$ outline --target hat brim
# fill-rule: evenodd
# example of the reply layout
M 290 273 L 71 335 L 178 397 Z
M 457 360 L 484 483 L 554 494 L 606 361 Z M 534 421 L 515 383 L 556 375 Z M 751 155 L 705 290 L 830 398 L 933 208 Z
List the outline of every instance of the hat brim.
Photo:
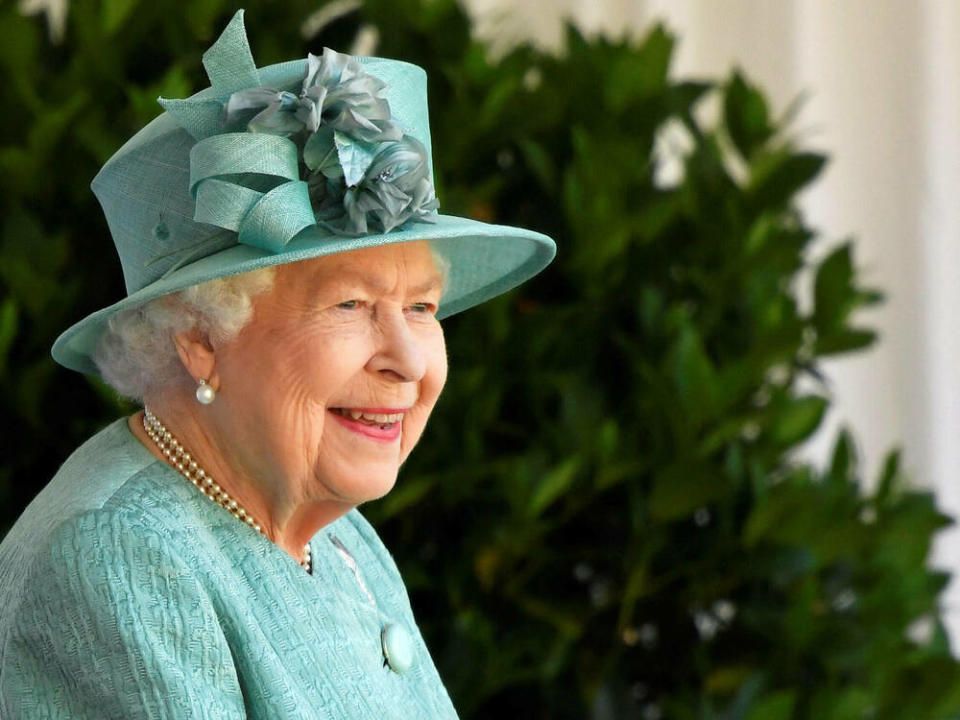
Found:
M 97 344 L 111 317 L 117 312 L 136 307 L 159 297 L 218 278 L 264 268 L 358 249 L 395 243 L 428 240 L 435 251 L 446 261 L 447 273 L 445 291 L 438 310 L 441 319 L 483 302 L 520 284 L 542 270 L 554 257 L 555 245 L 548 236 L 530 230 L 486 223 L 456 216 L 434 215 L 435 222 L 410 222 L 402 229 L 354 238 L 326 236 L 312 226 L 291 240 L 282 252 L 274 253 L 239 244 L 200 259 L 174 271 L 114 304 L 91 314 L 62 333 L 52 347 L 53 358 L 63 366 L 86 374 L 99 374 L 92 357 Z

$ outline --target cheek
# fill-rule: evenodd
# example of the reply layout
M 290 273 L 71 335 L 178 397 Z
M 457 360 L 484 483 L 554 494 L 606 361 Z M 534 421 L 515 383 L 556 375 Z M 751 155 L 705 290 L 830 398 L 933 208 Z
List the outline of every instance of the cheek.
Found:
M 405 429 L 405 440 L 403 454 L 403 460 L 423 433 L 429 416 L 435 405 L 445 384 L 448 369 L 446 351 L 442 332 L 437 325 L 437 333 L 429 337 L 429 341 L 424 344 L 424 353 L 426 357 L 426 373 L 420 382 L 418 400 L 409 418 L 409 427 Z
M 278 377 L 282 377 L 287 391 L 308 403 L 324 405 L 340 394 L 356 375 L 361 371 L 369 356 L 369 343 L 366 337 L 357 332 L 313 331 L 308 327 L 293 331 L 284 341 L 282 351 L 273 354 L 274 365 L 273 371 Z
M 433 372 L 428 374 L 429 381 L 433 395 L 433 402 L 435 403 L 446 383 L 448 372 L 448 364 L 445 345 L 441 342 L 439 347 L 436 350 L 436 355 L 432 362 Z
M 438 322 L 424 338 L 422 345 L 423 351 L 426 361 L 426 372 L 420 384 L 420 394 L 428 411 L 432 409 L 438 398 L 446 382 L 448 368 L 444 335 Z

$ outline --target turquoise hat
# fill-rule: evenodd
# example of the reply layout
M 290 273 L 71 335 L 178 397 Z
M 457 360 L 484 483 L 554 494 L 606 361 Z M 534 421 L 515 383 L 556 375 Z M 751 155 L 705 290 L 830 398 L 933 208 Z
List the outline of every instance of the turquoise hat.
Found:
M 91 356 L 112 314 L 212 279 L 296 261 L 390 243 L 427 240 L 445 264 L 447 280 L 437 317 L 447 317 L 515 287 L 544 268 L 556 253 L 552 239 L 533 231 L 440 214 L 434 193 L 425 73 L 420 67 L 396 60 L 345 55 L 325 49 L 323 55 L 257 68 L 251 56 L 240 10 L 202 59 L 212 86 L 184 100 L 159 100 L 166 111 L 137 133 L 110 158 L 91 183 L 102 206 L 121 262 L 128 297 L 75 323 L 56 340 L 51 351 L 56 362 L 80 372 L 98 374 Z

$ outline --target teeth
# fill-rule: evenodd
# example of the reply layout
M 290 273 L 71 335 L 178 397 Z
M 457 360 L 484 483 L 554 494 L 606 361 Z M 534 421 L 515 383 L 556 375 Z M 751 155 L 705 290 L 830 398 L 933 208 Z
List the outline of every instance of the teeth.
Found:
M 394 413 L 390 414 L 376 413 L 364 413 L 355 409 L 345 409 L 341 412 L 354 420 L 364 420 L 378 424 L 383 425 L 391 424 L 402 421 L 403 417 L 403 413 Z

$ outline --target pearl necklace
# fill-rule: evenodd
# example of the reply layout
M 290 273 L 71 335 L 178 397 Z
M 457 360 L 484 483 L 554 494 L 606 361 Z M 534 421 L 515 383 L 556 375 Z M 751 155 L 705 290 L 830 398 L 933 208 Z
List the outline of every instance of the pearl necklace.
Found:
M 237 518 L 265 537 L 261 526 L 250 514 L 201 468 L 189 453 L 150 410 L 144 408 L 143 425 L 145 431 L 171 465 L 211 500 L 227 510 Z M 312 573 L 312 562 L 310 546 L 306 544 L 300 566 L 308 573 Z

